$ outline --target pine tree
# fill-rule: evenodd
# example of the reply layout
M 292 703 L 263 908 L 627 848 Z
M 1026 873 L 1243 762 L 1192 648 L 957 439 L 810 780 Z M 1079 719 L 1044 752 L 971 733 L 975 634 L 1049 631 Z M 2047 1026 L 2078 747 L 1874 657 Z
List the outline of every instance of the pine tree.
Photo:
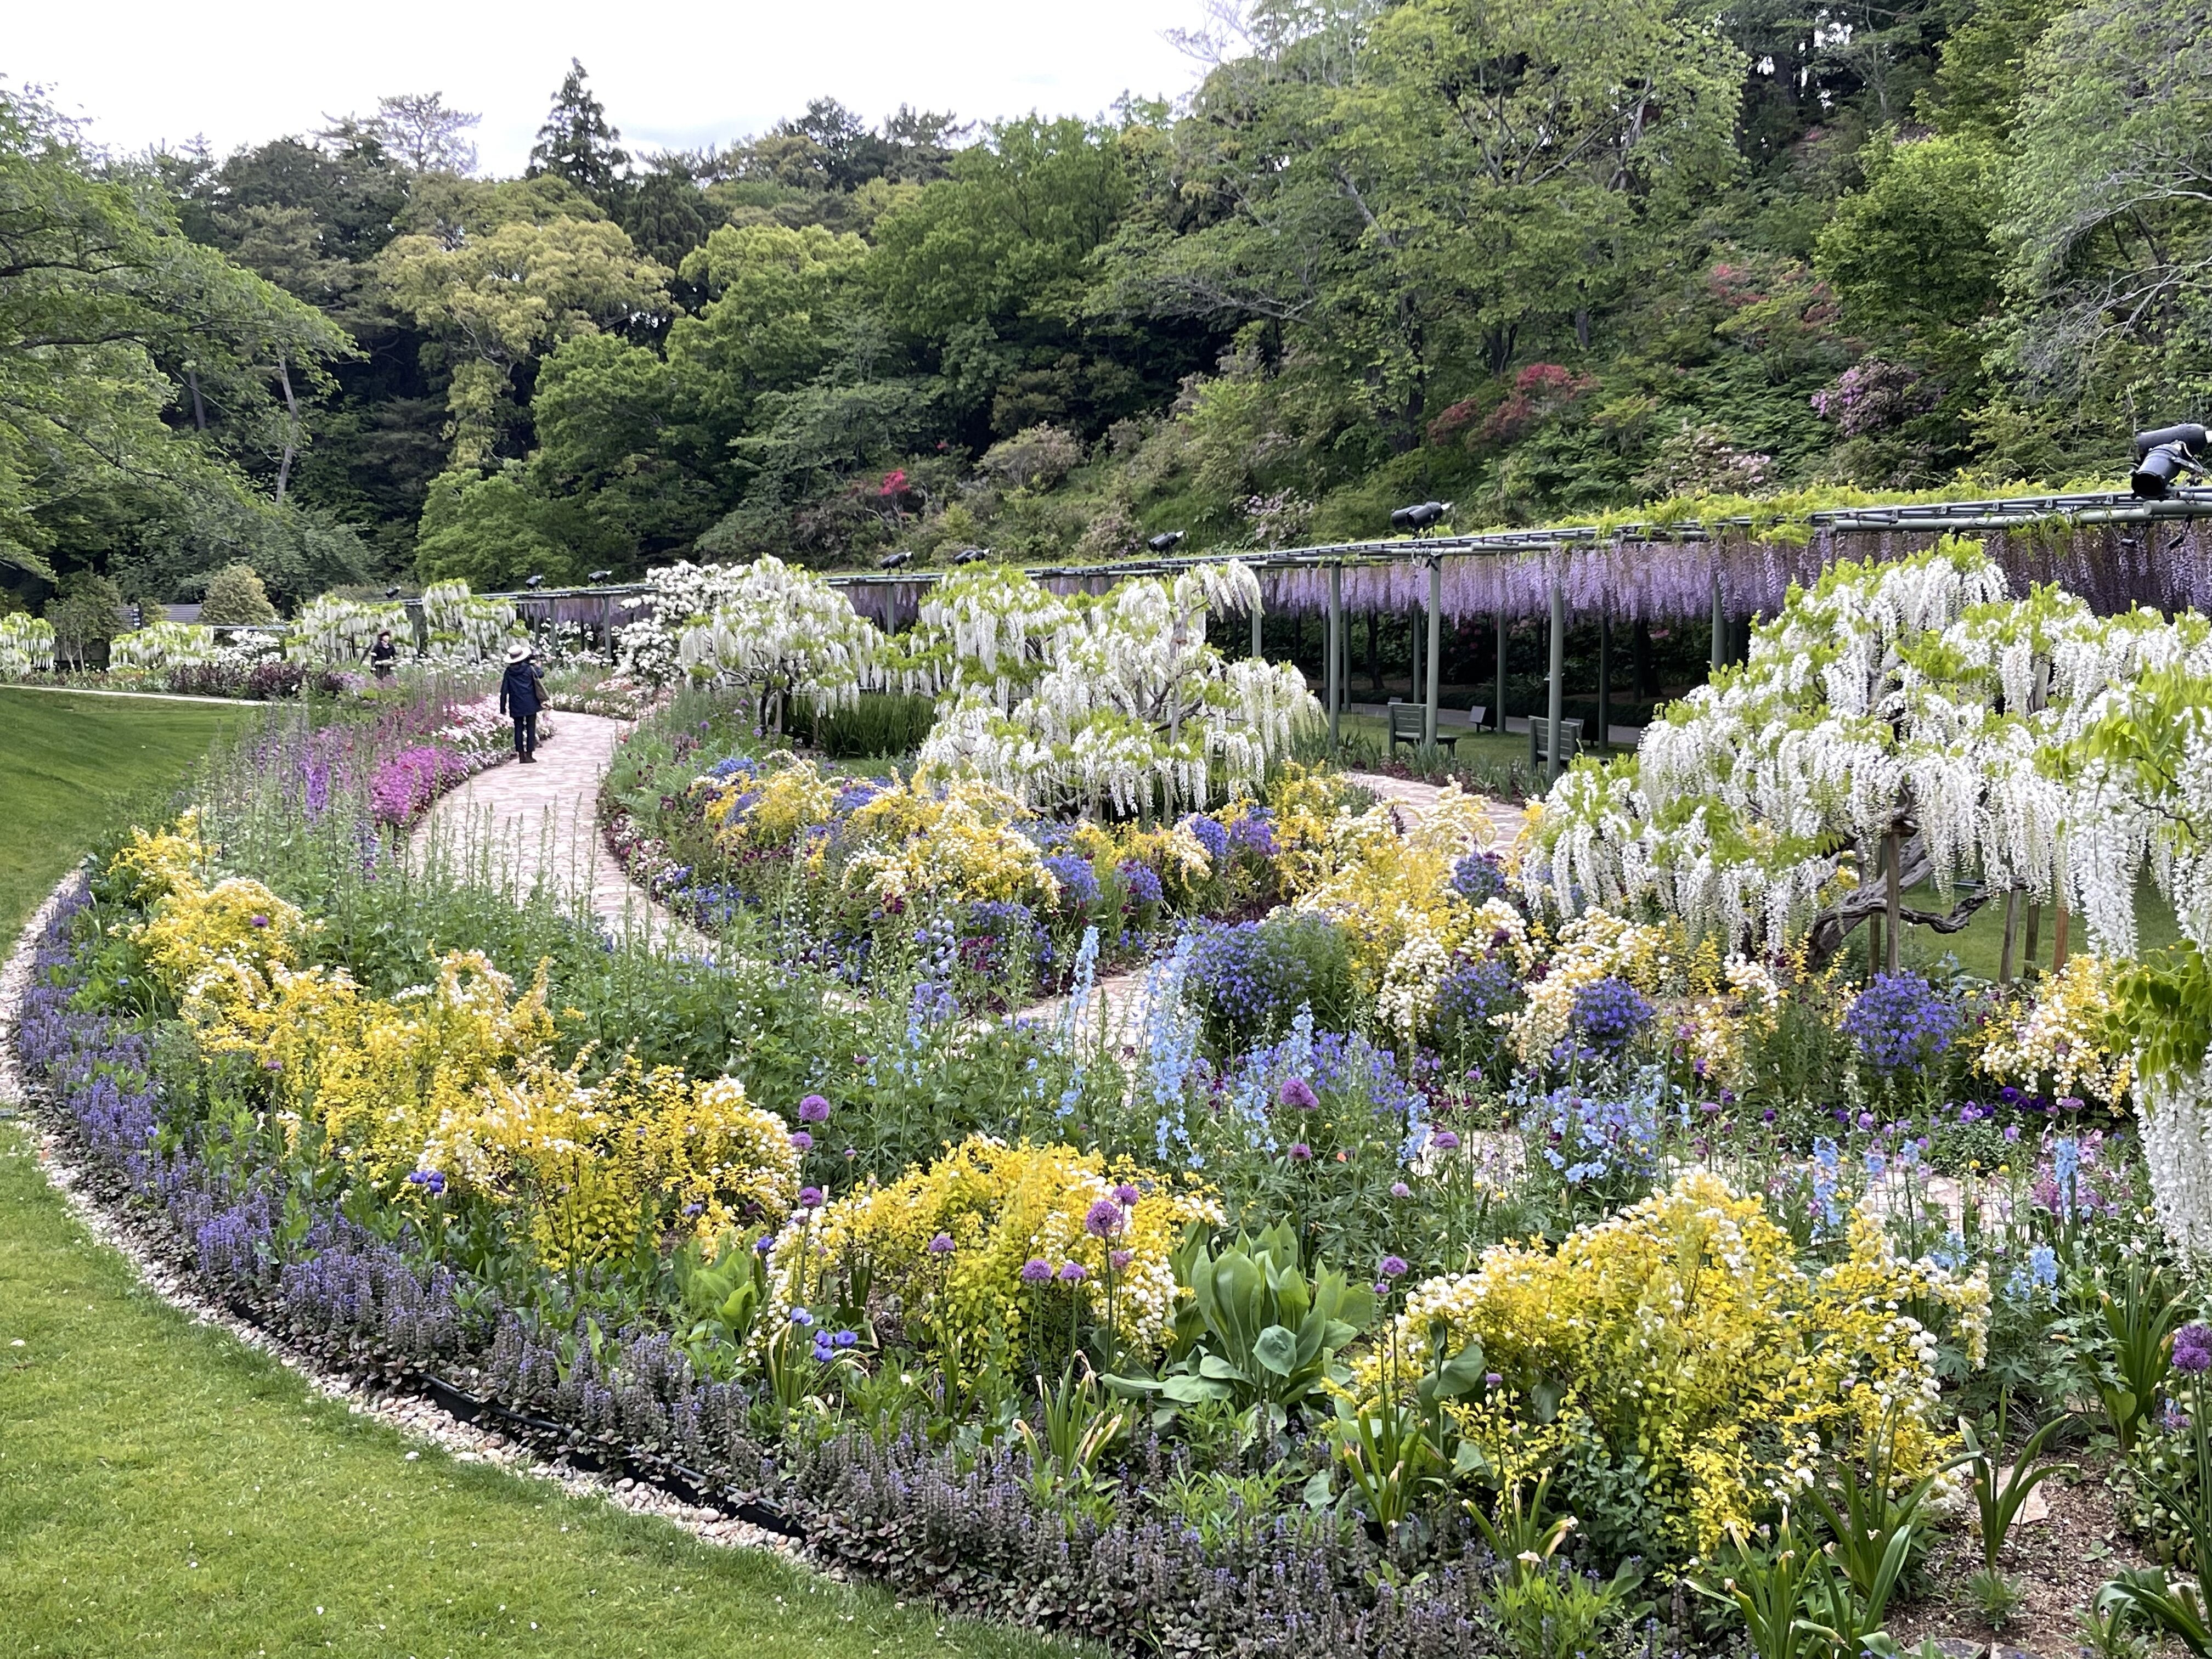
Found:
M 572 58 L 571 67 L 554 100 L 531 152 L 527 172 L 530 177 L 549 173 L 565 179 L 605 207 L 611 201 L 619 184 L 619 171 L 628 166 L 630 157 L 618 146 L 619 131 L 608 125 L 603 106 L 586 87 L 586 73 L 580 60 Z

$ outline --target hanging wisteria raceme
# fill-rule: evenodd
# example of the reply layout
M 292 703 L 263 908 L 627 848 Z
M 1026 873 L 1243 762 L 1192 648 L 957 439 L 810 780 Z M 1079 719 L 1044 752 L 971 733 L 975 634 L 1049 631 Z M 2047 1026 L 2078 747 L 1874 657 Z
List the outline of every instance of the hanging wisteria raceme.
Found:
M 1515 551 L 1442 556 L 1440 596 L 1443 617 L 1455 623 L 1547 616 L 1555 573 L 1575 623 L 1701 621 L 1711 616 L 1717 579 L 1727 615 L 1778 616 L 1792 585 L 1808 588 L 1830 567 L 1844 562 L 1887 562 L 1928 550 L 1940 538 L 1935 532 L 1838 531 L 1823 528 L 1797 538 L 1724 536 L 1710 540 L 1618 539 Z M 2055 583 L 2082 599 L 2096 614 L 2111 615 L 2145 604 L 2165 611 L 2212 608 L 2212 527 L 2193 520 L 2144 526 L 2081 526 L 2054 520 L 2049 526 L 1988 532 L 1985 549 L 2015 593 Z M 1425 560 L 1407 556 L 1378 563 L 1345 563 L 1341 601 L 1348 614 L 1406 614 L 1426 610 L 1430 576 Z M 1262 571 L 1261 580 L 1270 613 L 1309 616 L 1327 612 L 1329 570 L 1316 565 Z
M 763 700 L 803 696 L 824 712 L 848 705 L 883 678 L 886 656 L 886 637 L 815 573 L 766 556 L 732 574 L 726 592 L 706 619 L 684 626 L 678 640 L 677 663 L 691 678 L 745 690 Z
M 374 605 L 325 594 L 304 606 L 285 635 L 285 655 L 296 663 L 331 667 L 363 661 L 380 632 L 389 630 L 399 637 L 408 626 L 404 606 L 386 604 Z M 489 654 L 489 641 L 483 649 L 471 648 L 475 657 Z M 492 608 L 496 603 L 471 599 L 466 603 Z M 511 615 L 511 606 L 498 607 Z
M 20 611 L 0 616 L 0 680 L 20 679 L 35 672 L 52 672 L 56 658 L 56 635 L 51 623 Z
M 2076 598 L 2051 587 L 2011 601 L 2004 574 L 1975 543 L 1950 538 L 1930 550 L 1885 565 L 1836 567 L 1755 635 L 1749 660 L 1663 712 L 1633 756 L 1604 767 L 1585 762 L 1563 778 L 1542 806 L 1535 871 L 1569 909 L 1655 900 L 1670 912 L 1739 943 L 1755 933 L 1773 951 L 1808 931 L 1823 955 L 1880 899 L 1856 888 L 1884 838 L 1894 836 L 1902 884 L 1949 887 L 1966 878 L 2045 899 L 2069 876 L 2067 790 L 2045 761 L 2077 734 L 2108 686 L 2156 654 L 2160 621 L 2149 612 L 2103 621 Z
M 1225 658 L 1205 640 L 1208 612 L 1245 611 L 1260 601 L 1255 580 L 1246 565 L 1224 563 L 1191 568 L 1168 580 L 1145 576 L 1124 581 L 1103 598 L 1071 606 L 1072 619 L 1052 635 L 1054 659 L 1028 697 L 1002 714 L 983 688 L 971 689 L 941 715 L 921 753 L 925 772 L 980 775 L 1036 808 L 1132 813 L 1150 808 L 1164 813 L 1208 805 L 1217 768 L 1229 787 L 1256 784 L 1269 757 L 1287 744 L 1296 720 L 1319 709 L 1295 666 Z
M 111 666 L 155 671 L 216 662 L 224 653 L 216 631 L 210 626 L 164 620 L 115 637 L 110 643 Z
M 1078 623 L 1079 610 L 1013 567 L 981 564 L 957 572 L 931 587 L 921 602 L 915 627 L 899 638 L 895 675 L 901 689 L 943 696 L 954 707 L 977 693 L 1003 714 L 1029 696 L 1060 653 L 1065 635 Z
M 485 662 L 504 649 L 515 630 L 516 613 L 514 604 L 503 599 L 474 596 L 466 582 L 456 580 L 434 583 L 425 589 L 421 600 L 430 656 L 445 661 Z M 396 635 L 400 627 L 388 620 L 379 626 L 392 626 Z M 368 638 L 373 641 L 376 629 L 372 629 Z

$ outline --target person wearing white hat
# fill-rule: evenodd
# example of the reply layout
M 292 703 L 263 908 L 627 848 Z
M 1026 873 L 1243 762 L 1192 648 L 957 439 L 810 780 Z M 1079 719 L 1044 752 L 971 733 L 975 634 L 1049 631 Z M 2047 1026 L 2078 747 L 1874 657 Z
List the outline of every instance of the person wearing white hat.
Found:
M 533 763 L 537 738 L 537 716 L 548 700 L 544 678 L 532 659 L 532 647 L 526 641 L 518 641 L 509 647 L 500 690 L 500 709 L 514 721 L 515 750 L 521 763 Z

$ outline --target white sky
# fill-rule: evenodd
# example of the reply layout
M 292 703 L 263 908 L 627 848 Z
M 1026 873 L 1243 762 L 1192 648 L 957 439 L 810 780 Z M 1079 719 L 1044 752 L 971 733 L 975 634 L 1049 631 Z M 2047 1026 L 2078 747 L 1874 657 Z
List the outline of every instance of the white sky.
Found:
M 530 4 L 388 0 L 362 8 L 261 1 L 15 0 L 0 40 L 0 72 L 11 84 L 41 83 L 63 112 L 86 119 L 93 140 L 124 150 L 204 137 L 217 151 L 321 127 L 325 115 L 373 112 L 378 95 L 441 90 L 448 106 L 479 112 L 480 171 L 516 173 L 572 55 L 580 58 L 626 146 L 689 148 L 756 133 L 819 95 L 834 96 L 872 124 L 904 102 L 974 120 L 1029 113 L 1099 115 L 1121 94 L 1176 97 L 1194 85 L 1199 68 L 1164 39 L 1162 31 L 1202 22 L 1202 0 L 723 0 L 702 7 L 639 7 L 552 0 Z

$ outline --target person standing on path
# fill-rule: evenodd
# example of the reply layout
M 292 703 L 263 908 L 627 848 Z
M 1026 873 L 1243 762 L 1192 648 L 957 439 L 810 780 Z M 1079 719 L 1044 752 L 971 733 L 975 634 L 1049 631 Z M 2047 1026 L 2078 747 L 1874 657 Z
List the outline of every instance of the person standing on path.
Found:
M 510 647 L 500 690 L 500 711 L 514 720 L 515 751 L 522 763 L 533 763 L 537 737 L 537 715 L 548 699 L 543 678 L 532 659 L 530 644 L 520 641 Z

